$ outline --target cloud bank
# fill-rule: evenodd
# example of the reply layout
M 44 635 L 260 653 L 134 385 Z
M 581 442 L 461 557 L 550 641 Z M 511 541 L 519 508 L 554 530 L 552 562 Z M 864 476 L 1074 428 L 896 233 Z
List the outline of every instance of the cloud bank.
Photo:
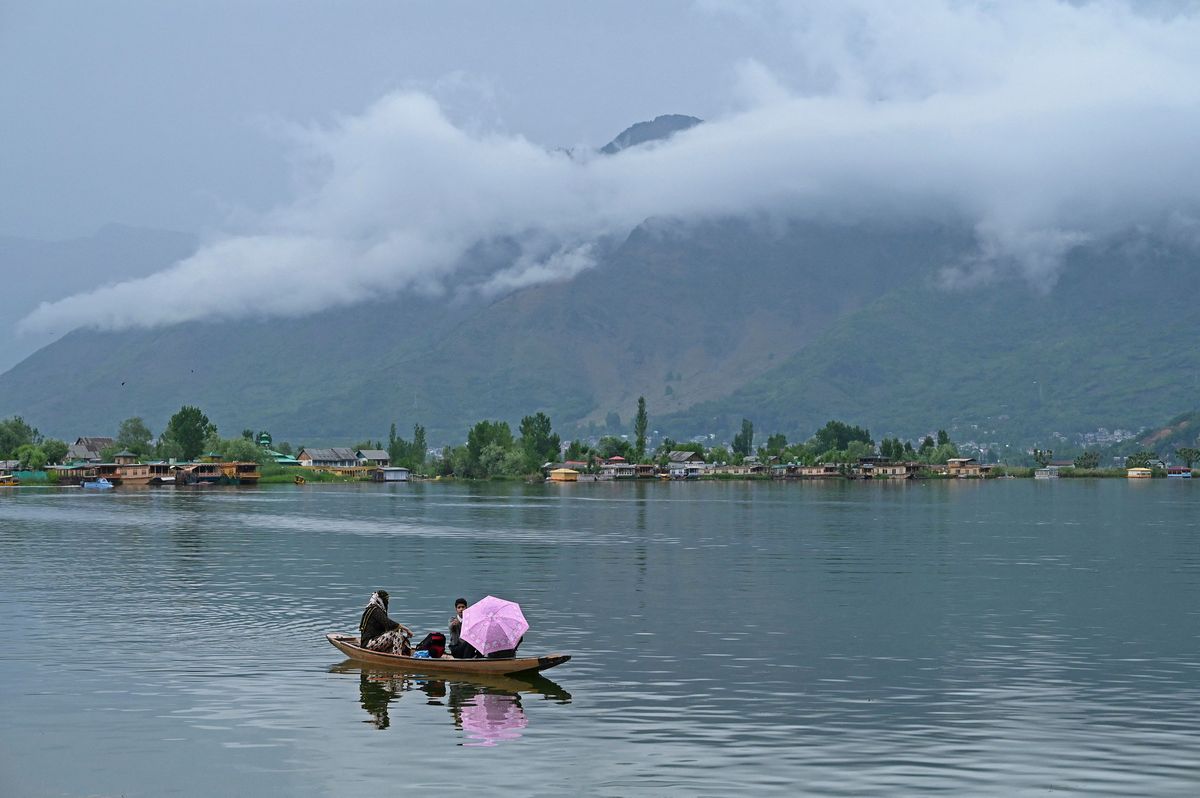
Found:
M 930 0 L 903 4 L 881 2 L 740 4 L 727 23 L 756 26 L 787 37 L 792 57 L 770 64 L 750 58 L 736 66 L 740 108 L 658 144 L 608 156 L 570 155 L 515 136 L 455 126 L 431 96 L 411 91 L 386 95 L 360 114 L 291 132 L 299 169 L 295 199 L 258 219 L 250 232 L 222 237 L 164 272 L 44 304 L 21 322 L 25 331 L 83 325 L 109 329 L 205 319 L 297 315 L 405 292 L 501 292 L 573 276 L 593 265 L 593 241 L 629 230 L 650 216 L 686 219 L 769 213 L 816 220 L 909 222 L 932 219 L 967 224 L 975 229 L 979 252 L 944 271 L 948 283 L 965 284 L 1012 269 L 1040 287 L 1052 286 L 1063 255 L 1073 247 L 1132 229 L 1195 230 L 1200 212 L 1200 10 L 1154 6 L 1152 14 L 1123 3 L 968 3 Z M 516 249 L 513 259 L 489 275 L 471 268 L 471 253 L 498 241 Z M 723 5 L 709 2 L 702 12 L 725 16 Z

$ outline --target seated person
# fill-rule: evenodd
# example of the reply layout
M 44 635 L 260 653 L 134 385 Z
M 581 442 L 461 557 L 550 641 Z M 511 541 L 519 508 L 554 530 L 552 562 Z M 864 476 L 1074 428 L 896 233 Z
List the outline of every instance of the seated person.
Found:
M 487 655 L 487 658 L 497 659 L 506 658 L 515 658 L 517 650 L 523 641 L 523 635 L 518 641 L 514 648 L 495 651 Z
M 461 597 L 455 600 L 455 615 L 449 621 L 449 650 L 452 656 L 457 659 L 470 659 L 482 657 L 472 645 L 461 638 L 462 616 L 468 606 L 466 599 Z
M 408 654 L 407 638 L 412 636 L 412 630 L 387 616 L 389 595 L 385 590 L 379 590 L 373 594 L 360 619 L 360 645 L 370 650 L 388 653 Z

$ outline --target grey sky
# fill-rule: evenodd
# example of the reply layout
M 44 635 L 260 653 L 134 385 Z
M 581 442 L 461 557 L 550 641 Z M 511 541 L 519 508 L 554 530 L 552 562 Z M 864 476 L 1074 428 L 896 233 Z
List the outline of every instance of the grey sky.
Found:
M 4 146 L 0 154 L 0 233 L 54 237 L 83 235 L 110 221 L 200 232 L 221 226 L 243 206 L 259 211 L 288 196 L 288 162 L 272 129 L 275 122 L 329 121 L 335 114 L 358 113 L 389 91 L 417 87 L 440 97 L 456 121 L 516 132 L 545 145 L 602 144 L 629 123 L 672 111 L 711 117 L 730 103 L 735 63 L 779 44 L 690 0 L 659 2 L 319 2 L 252 0 L 62 2 L 0 2 L 0 105 L 4 110 Z
M 5 158 L 2 218 L 15 229 L 53 235 L 87 231 L 108 220 L 199 231 L 206 241 L 197 254 L 160 273 L 52 300 L 27 317 L 20 329 L 39 333 L 84 323 L 105 328 L 216 318 L 301 314 L 399 292 L 494 292 L 571 276 L 593 266 L 592 243 L 654 216 L 688 219 L 766 213 L 839 220 L 951 220 L 974 229 L 979 252 L 960 263 L 939 264 L 948 284 L 972 285 L 1009 270 L 1048 291 L 1067 250 L 1139 227 L 1200 244 L 1200 14 L 1194 6 L 1053 2 L 978 3 L 951 1 L 707 2 L 626 4 L 394 4 L 205 3 L 50 6 L 5 11 L 1 101 L 15 120 Z M 552 145 L 601 144 L 627 124 L 666 112 L 693 113 L 709 121 L 660 145 L 601 158 L 550 151 Z M 461 267 L 472 248 L 502 237 L 516 242 L 517 259 L 482 279 Z

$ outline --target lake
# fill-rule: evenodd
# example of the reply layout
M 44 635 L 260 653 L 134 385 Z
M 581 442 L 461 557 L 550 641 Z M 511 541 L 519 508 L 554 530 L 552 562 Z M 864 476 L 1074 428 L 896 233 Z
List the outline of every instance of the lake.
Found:
M 417 790 L 523 795 L 758 794 L 867 795 L 1061 793 L 1191 795 L 1200 790 L 1200 482 L 1063 479 L 892 483 L 413 484 L 138 490 L 0 489 L 0 794 L 7 796 L 224 795 L 358 796 Z M 353 665 L 323 639 L 326 631 L 354 631 L 363 605 L 377 587 L 391 591 L 391 615 L 419 632 L 446 628 L 454 598 L 492 594 L 519 601 L 532 625 L 521 652 L 569 652 L 575 659 L 538 679 L 480 684 L 399 676 Z

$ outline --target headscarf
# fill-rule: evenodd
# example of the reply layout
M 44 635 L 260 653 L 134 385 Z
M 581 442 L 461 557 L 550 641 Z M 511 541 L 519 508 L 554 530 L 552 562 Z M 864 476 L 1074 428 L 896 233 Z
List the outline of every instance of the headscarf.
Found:
M 361 616 L 359 630 L 361 634 L 366 626 L 368 616 L 377 609 L 382 611 L 386 618 L 389 595 L 386 590 L 378 590 L 372 594 L 371 598 L 368 603 Z M 366 641 L 363 641 L 364 646 Z

